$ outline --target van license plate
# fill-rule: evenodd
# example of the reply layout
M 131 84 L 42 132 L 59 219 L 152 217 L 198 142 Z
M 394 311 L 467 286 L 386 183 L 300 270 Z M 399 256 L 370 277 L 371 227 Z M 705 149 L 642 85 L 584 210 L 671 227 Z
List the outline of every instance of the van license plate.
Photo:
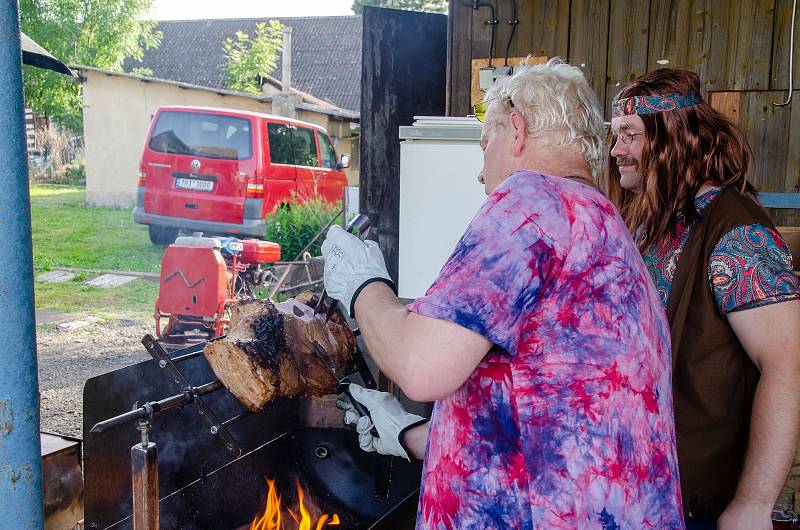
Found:
M 213 189 L 214 182 L 209 180 L 203 180 L 180 177 L 177 177 L 175 185 L 176 189 L 182 189 L 198 191 L 212 191 Z

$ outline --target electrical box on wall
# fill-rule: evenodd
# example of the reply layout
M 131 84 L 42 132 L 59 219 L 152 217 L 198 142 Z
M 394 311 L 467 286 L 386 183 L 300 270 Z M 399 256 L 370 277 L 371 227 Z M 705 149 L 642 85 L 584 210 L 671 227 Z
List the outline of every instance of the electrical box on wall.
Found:
M 487 91 L 495 81 L 494 74 L 495 68 L 486 67 L 479 70 L 479 86 L 482 91 Z
M 482 99 L 485 93 L 494 83 L 498 78 L 513 74 L 513 68 L 520 65 L 526 61 L 527 57 L 514 57 L 508 59 L 507 67 L 503 58 L 496 58 L 492 60 L 492 66 L 489 65 L 489 59 L 473 59 L 471 67 L 471 104 Z M 529 64 L 540 64 L 545 63 L 549 58 L 545 56 L 532 56 L 528 59 Z
M 501 66 L 499 67 L 491 67 L 481 68 L 479 71 L 479 82 L 480 90 L 484 92 L 488 90 L 497 80 L 499 78 L 505 76 L 509 76 L 513 74 L 513 67 L 509 66 Z

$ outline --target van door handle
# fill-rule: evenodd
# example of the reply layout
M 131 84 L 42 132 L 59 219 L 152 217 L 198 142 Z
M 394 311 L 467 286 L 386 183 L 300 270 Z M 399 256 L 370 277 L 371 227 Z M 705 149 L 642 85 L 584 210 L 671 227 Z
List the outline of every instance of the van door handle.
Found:
M 185 206 L 185 208 L 195 210 L 199 209 L 199 205 L 198 204 L 194 204 L 186 203 Z

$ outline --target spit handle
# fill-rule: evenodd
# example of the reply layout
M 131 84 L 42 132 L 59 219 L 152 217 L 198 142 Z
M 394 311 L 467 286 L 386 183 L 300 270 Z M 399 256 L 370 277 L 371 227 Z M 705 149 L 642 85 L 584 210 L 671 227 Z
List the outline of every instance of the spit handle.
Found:
M 350 232 L 355 229 L 359 239 L 363 240 L 367 237 L 371 224 L 369 218 L 366 214 L 359 214 L 351 220 L 352 221 L 345 226 L 345 231 Z
M 352 383 L 346 378 L 337 383 L 337 390 L 344 394 L 349 400 L 360 416 L 366 416 L 372 421 L 371 415 L 368 409 L 360 402 L 353 397 L 349 390 L 349 385 Z M 370 432 L 374 437 L 380 437 L 380 436 L 373 422 L 373 426 Z

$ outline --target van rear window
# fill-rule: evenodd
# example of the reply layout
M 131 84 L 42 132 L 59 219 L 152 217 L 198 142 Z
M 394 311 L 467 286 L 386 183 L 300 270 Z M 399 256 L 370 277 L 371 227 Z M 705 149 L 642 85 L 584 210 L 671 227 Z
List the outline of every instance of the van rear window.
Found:
M 158 152 L 221 159 L 241 160 L 250 158 L 252 150 L 251 126 L 248 119 L 228 116 L 198 113 L 165 111 L 160 113 L 148 145 L 150 149 Z

